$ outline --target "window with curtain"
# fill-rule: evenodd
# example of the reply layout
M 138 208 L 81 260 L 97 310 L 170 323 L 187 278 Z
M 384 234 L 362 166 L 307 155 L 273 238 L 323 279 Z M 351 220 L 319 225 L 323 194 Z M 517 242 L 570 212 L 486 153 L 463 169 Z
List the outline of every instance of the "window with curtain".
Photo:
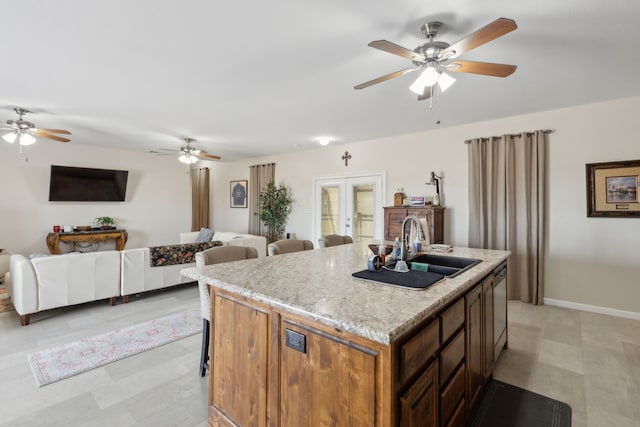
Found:
M 274 182 L 275 176 L 275 163 L 251 165 L 250 168 L 250 177 L 248 185 L 249 189 L 249 195 L 248 199 L 249 209 L 249 218 L 248 233 L 250 234 L 262 236 L 266 235 L 266 228 L 259 217 L 259 195 L 262 191 L 268 182 Z
M 542 305 L 544 294 L 545 205 L 546 195 L 546 148 L 548 131 L 540 130 L 535 132 L 473 139 L 468 141 L 469 179 L 469 247 L 505 250 L 511 251 L 508 267 L 509 298 Z
M 209 188 L 210 184 L 209 179 L 209 168 L 190 169 L 191 196 L 192 208 L 191 227 L 191 231 L 198 231 L 203 227 L 209 227 Z

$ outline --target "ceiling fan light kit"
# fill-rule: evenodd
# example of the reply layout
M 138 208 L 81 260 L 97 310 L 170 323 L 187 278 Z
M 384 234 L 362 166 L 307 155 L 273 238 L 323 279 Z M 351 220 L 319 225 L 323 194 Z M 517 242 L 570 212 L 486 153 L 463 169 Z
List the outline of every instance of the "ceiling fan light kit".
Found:
M 434 39 L 443 24 L 439 22 L 428 22 L 421 27 L 421 32 L 429 41 L 411 50 L 385 40 L 372 41 L 369 46 L 403 57 L 412 61 L 416 68 L 409 68 L 394 72 L 355 86 L 354 89 L 362 89 L 411 72 L 421 70 L 421 74 L 408 89 L 418 95 L 418 101 L 430 98 L 433 92 L 433 87 L 437 82 L 440 92 L 446 91 L 456 80 L 444 71 L 477 74 L 496 77 L 507 77 L 515 71 L 517 66 L 513 65 L 489 63 L 470 61 L 457 61 L 450 63 L 448 61 L 475 48 L 487 43 L 512 31 L 517 28 L 515 21 L 505 18 L 499 18 L 465 37 L 452 45 Z
M 198 160 L 194 155 L 188 154 L 181 154 L 178 159 L 181 162 L 187 164 L 193 164 L 197 162 Z
M 26 133 L 20 132 L 10 132 L 2 136 L 4 140 L 12 144 L 18 139 L 19 140 L 19 144 L 23 146 L 27 146 L 32 144 L 36 142 L 36 139 L 32 136 Z
M 192 138 L 187 137 L 183 138 L 186 145 L 182 146 L 179 151 L 180 155 L 179 154 L 178 160 L 183 163 L 189 165 L 196 163 L 199 159 L 216 160 L 222 159 L 220 156 L 213 155 L 206 152 L 202 150 L 197 149 L 191 146 L 191 143 L 196 141 Z
M 31 122 L 24 120 L 22 117 L 31 111 L 18 107 L 14 108 L 14 110 L 18 115 L 18 120 L 7 120 L 4 124 L 0 124 L 0 128 L 11 131 L 2 136 L 5 141 L 12 144 L 18 139 L 20 146 L 25 146 L 30 145 L 36 142 L 36 136 L 52 139 L 61 142 L 68 142 L 71 140 L 52 134 L 56 133 L 59 134 L 72 135 L 69 131 L 57 129 L 39 129 Z

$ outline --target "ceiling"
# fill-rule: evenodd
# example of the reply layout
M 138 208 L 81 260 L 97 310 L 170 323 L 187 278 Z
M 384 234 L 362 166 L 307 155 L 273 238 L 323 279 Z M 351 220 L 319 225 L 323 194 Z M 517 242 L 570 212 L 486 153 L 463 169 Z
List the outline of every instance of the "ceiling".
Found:
M 2 3 L 3 22 L 0 31 L 4 46 L 0 77 L 0 120 L 15 119 L 14 105 L 34 111 L 25 118 L 42 128 L 62 128 L 72 131 L 72 143 L 142 151 L 179 148 L 183 136 L 195 137 L 197 147 L 221 156 L 224 161 L 318 147 L 316 138 L 329 135 L 337 145 L 631 96 L 640 95 L 640 2 L 633 0 L 606 1 L 598 0 L 445 1 L 391 0 L 274 0 L 267 2 L 228 2 L 205 0 L 65 0 L 51 1 L 25 0 Z M 385 39 L 411 49 L 425 42 L 419 26 L 436 19 L 445 23 L 436 40 L 452 43 L 499 17 L 515 19 L 519 29 L 458 57 L 467 60 L 513 64 L 519 67 L 512 76 L 502 78 L 456 73 L 457 81 L 430 110 L 428 101 L 419 102 L 408 88 L 417 74 L 399 77 L 362 90 L 354 90 L 352 86 L 412 65 L 408 60 L 366 46 L 372 40 Z M 37 143 L 58 144 L 47 139 Z

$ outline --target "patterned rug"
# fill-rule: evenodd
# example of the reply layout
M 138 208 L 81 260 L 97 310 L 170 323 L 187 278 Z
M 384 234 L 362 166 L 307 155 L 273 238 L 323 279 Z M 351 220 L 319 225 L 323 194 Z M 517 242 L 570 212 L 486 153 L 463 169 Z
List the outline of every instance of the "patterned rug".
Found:
M 14 310 L 14 307 L 9 296 L 6 288 L 4 284 L 0 282 L 0 313 Z
M 92 337 L 79 340 L 33 353 L 28 355 L 29 363 L 39 387 L 43 386 L 133 355 L 198 333 L 202 331 L 202 319 L 200 309 L 194 308 L 189 310 Z

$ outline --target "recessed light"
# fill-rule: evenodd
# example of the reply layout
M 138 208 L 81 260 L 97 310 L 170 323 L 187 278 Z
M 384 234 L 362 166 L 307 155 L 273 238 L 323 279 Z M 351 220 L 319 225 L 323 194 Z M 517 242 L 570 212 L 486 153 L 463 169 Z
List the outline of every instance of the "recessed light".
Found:
M 330 139 L 326 137 L 320 137 L 322 138 L 318 138 L 318 143 L 323 146 L 329 145 Z

